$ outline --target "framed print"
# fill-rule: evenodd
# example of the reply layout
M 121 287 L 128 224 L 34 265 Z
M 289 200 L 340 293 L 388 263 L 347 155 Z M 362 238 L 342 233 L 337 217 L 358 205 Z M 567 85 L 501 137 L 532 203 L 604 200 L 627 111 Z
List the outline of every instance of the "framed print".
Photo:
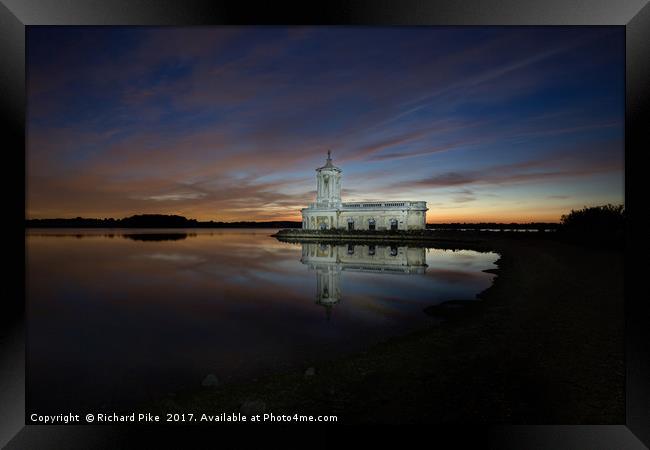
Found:
M 10 231 L 4 299 L 0 443 L 7 448 L 119 448 L 155 439 L 182 444 L 171 432 L 209 437 L 214 432 L 270 440 L 277 434 L 318 426 L 328 433 L 363 425 L 417 425 L 456 446 L 486 444 L 492 448 L 643 448 L 649 441 L 647 305 L 640 296 L 643 264 L 631 263 L 630 254 L 639 255 L 641 203 L 632 188 L 647 147 L 650 9 L 645 1 L 540 3 L 535 1 L 327 2 L 292 9 L 227 2 L 71 2 L 2 0 L 2 113 L 6 125 L 5 211 Z M 384 441 L 385 428 L 370 434 Z

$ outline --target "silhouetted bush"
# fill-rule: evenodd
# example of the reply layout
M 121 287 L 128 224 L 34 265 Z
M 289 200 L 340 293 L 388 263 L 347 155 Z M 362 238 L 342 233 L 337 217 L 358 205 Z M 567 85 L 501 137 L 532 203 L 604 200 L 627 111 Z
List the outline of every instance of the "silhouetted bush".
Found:
M 561 216 L 561 228 L 565 231 L 570 231 L 606 233 L 616 232 L 624 229 L 625 223 L 625 210 L 623 205 L 615 205 L 607 204 L 607 205 L 592 207 L 586 207 L 580 210 L 573 210 L 568 214 Z
M 591 241 L 595 243 L 623 243 L 626 221 L 626 217 L 624 205 L 614 205 L 608 204 L 603 206 L 588 207 L 578 210 L 573 210 L 568 214 L 561 216 L 560 231 L 562 235 L 575 241 L 584 242 Z

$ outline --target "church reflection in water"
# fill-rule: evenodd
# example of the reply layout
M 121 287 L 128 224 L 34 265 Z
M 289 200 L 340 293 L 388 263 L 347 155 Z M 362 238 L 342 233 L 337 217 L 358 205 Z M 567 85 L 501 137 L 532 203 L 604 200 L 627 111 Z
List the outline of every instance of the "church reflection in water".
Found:
M 328 320 L 331 313 L 331 308 L 341 301 L 341 275 L 343 271 L 382 274 L 424 274 L 427 268 L 425 248 L 410 247 L 403 245 L 360 245 L 351 243 L 340 245 L 316 243 L 302 243 L 302 253 L 301 262 L 317 273 L 317 282 L 316 303 L 325 307 Z

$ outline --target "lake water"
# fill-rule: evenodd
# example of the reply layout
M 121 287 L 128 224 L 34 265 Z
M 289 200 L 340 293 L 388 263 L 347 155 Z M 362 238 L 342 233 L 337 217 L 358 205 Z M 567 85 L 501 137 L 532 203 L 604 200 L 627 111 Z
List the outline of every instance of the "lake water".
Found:
M 494 275 L 482 271 L 496 267 L 497 254 L 395 245 L 334 245 L 283 243 L 270 236 L 276 230 L 111 230 L 31 230 L 27 232 L 28 360 L 27 381 L 28 409 L 54 413 L 96 408 L 121 409 L 183 389 L 199 388 L 206 375 L 213 374 L 225 385 L 235 380 L 257 377 L 269 372 L 297 368 L 303 369 L 335 356 L 360 350 L 390 337 L 437 322 L 422 309 L 449 300 L 470 299 L 489 286 Z

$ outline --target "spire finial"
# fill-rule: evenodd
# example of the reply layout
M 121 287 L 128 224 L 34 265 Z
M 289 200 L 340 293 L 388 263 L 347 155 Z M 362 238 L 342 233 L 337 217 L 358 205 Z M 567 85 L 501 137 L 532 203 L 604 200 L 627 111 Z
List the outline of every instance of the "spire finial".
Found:
M 340 171 L 340 169 L 336 168 L 332 163 L 331 154 L 331 150 L 328 150 L 327 153 L 327 157 L 325 165 L 317 169 L 317 170 L 326 169 L 334 169 Z

